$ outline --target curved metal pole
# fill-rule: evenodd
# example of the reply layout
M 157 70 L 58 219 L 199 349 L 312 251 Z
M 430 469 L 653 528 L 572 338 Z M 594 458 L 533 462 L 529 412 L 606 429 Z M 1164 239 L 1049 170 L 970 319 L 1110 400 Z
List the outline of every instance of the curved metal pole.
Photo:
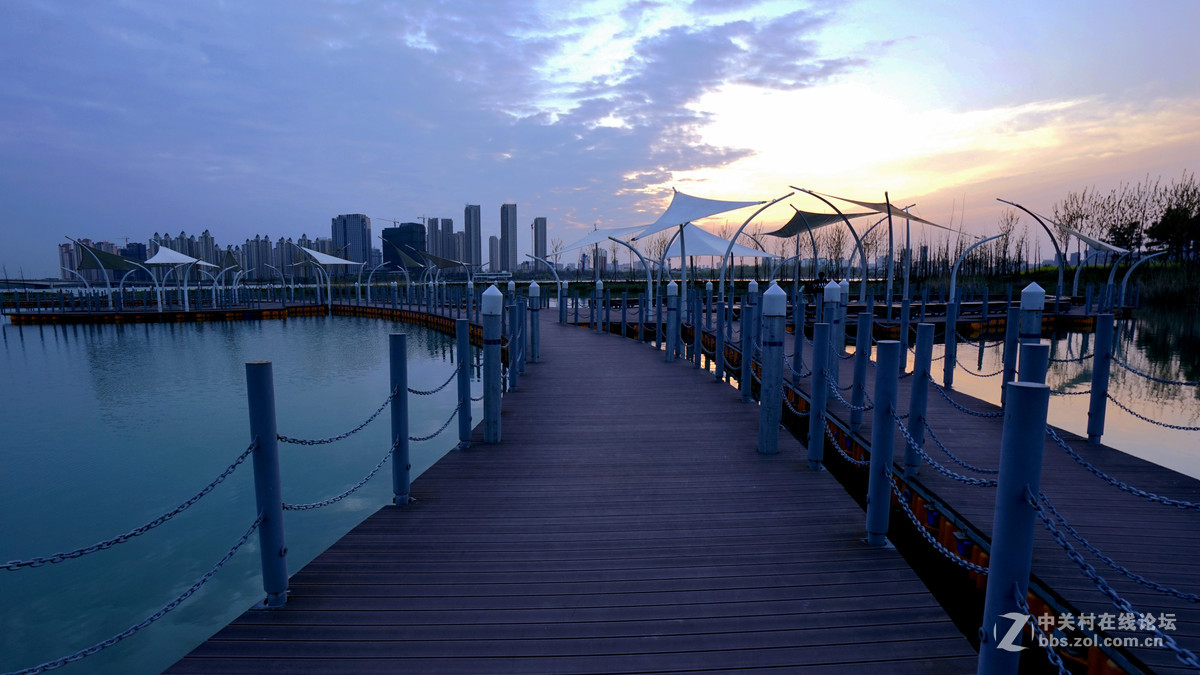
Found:
M 971 251 L 985 243 L 1008 236 L 1005 234 L 1000 234 L 987 238 L 983 239 L 973 244 L 960 254 L 953 267 L 950 283 L 949 299 L 948 302 L 953 304 L 956 300 L 956 276 L 961 264 L 965 258 Z
M 265 264 L 265 266 L 275 270 L 279 275 L 281 279 L 281 297 L 282 295 L 281 305 L 286 306 L 286 298 L 287 286 L 286 277 L 280 269 L 270 264 Z M 215 280 L 214 282 L 214 293 L 215 291 Z M 215 298 L 214 303 L 215 305 Z
M 527 253 L 526 256 L 538 262 L 545 264 L 550 270 L 554 276 L 557 285 L 561 288 L 561 280 L 554 266 L 546 260 L 544 259 Z M 469 282 L 470 284 L 470 277 Z
M 371 302 L 371 285 L 374 273 L 380 268 L 386 265 L 388 263 L 380 263 L 373 268 L 368 276 L 367 287 L 367 304 L 369 305 Z M 469 282 L 469 276 L 468 279 Z
M 63 270 L 71 273 L 78 277 L 85 285 L 85 289 L 91 291 L 90 283 L 76 270 L 65 267 L 61 267 Z
M 1065 258 L 1055 236 L 1039 216 L 1020 204 L 1002 199 L 997 198 L 998 201 L 1020 209 L 1034 218 L 1036 222 L 1043 227 L 1050 239 L 1052 244 L 1055 248 L 1059 271 L 1058 277 L 1054 311 L 1058 314 L 1058 303 L 1063 293 L 1063 289 L 1065 269 Z
M 772 261 L 772 265 L 767 282 L 768 282 L 768 287 L 775 278 L 775 273 L 778 271 L 788 263 L 794 260 L 798 260 L 801 256 L 795 255 L 781 261 L 777 264 Z
M 1128 281 L 1134 270 L 1143 263 L 1151 259 L 1167 252 L 1168 251 L 1161 251 L 1142 258 L 1133 264 L 1126 273 L 1121 281 L 1120 290 L 1118 297 L 1120 301 L 1120 306 L 1124 307 L 1124 302 L 1127 284 Z
M 813 254 L 813 262 L 812 271 L 815 280 L 817 274 L 818 258 L 819 256 L 814 234 L 813 229 L 802 211 L 791 205 L 794 210 L 799 214 L 809 235 Z
M 89 247 L 84 246 L 78 241 L 68 238 L 72 241 L 81 246 L 96 262 L 102 272 L 107 272 L 103 265 L 93 250 Z M 112 306 L 112 293 L 111 282 L 107 273 L 103 274 L 106 285 L 110 309 Z M 82 279 L 83 279 L 82 275 L 77 274 Z M 85 284 L 87 283 L 85 279 Z
M 609 239 L 630 249 L 639 259 L 643 265 L 646 274 L 647 292 L 647 301 L 651 299 L 652 283 L 652 277 L 648 261 L 644 257 L 637 249 L 630 244 L 610 236 Z
M 1078 296 L 1078 286 L 1082 270 L 1088 261 L 1094 256 L 1101 253 L 1105 253 L 1107 252 L 1097 249 L 1092 249 L 1077 266 L 1075 276 L 1074 274 L 1072 289 L 1072 296 Z
M 865 251 L 862 249 L 860 237 L 856 233 L 849 220 L 834 204 L 819 194 L 807 189 L 789 186 L 819 199 L 835 211 L 843 220 L 851 234 L 855 239 L 857 247 L 860 253 L 863 270 L 862 279 L 860 287 L 859 302 L 865 303 L 865 298 L 867 282 L 867 261 L 865 255 Z M 853 252 L 850 257 L 853 258 Z
M 732 251 L 733 245 L 738 237 L 753 219 L 768 208 L 785 199 L 793 195 L 794 191 L 771 201 L 763 205 L 747 218 L 730 239 L 722 259 L 722 265 L 720 270 L 719 283 L 719 297 L 721 302 L 725 302 L 725 272 L 727 263 Z

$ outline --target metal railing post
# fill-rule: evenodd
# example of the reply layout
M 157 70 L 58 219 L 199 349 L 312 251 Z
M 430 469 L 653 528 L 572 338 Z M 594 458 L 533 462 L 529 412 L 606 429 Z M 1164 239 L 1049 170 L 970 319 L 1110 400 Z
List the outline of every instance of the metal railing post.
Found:
M 893 340 L 884 340 L 877 343 L 877 363 L 871 441 L 866 523 L 867 543 L 872 546 L 883 546 L 887 544 L 895 431 L 895 424 L 892 417 L 896 409 L 898 381 L 898 365 L 901 343 Z
M 715 377 L 718 381 L 723 381 L 725 376 L 725 303 L 719 300 L 715 303 L 716 313 L 715 347 L 714 352 L 715 365 L 714 369 Z
M 1020 310 L 1016 307 L 1009 306 L 1007 310 L 1003 358 L 1002 387 L 1001 406 L 1005 405 L 1008 390 L 1006 384 L 1016 379 L 1018 357 Z
M 540 363 L 540 320 L 541 294 L 540 287 L 536 282 L 532 282 L 529 287 L 528 291 L 529 297 L 529 316 L 530 348 L 529 361 L 533 363 Z
M 269 607 L 281 607 L 286 603 L 288 579 L 283 517 L 283 502 L 279 466 L 272 363 L 268 361 L 246 362 L 246 377 L 251 439 L 257 441 L 252 454 L 256 501 L 257 508 L 262 520 L 259 526 L 260 553 L 263 576 L 263 587 L 266 594 L 265 605 Z
M 958 303 L 952 300 L 945 305 L 946 311 L 943 369 L 943 386 L 949 388 L 953 386 L 954 374 L 957 363 L 957 337 Z
M 621 337 L 628 337 L 627 326 L 627 314 L 629 294 L 627 289 L 622 291 L 622 298 L 621 305 L 622 303 L 621 318 Z
M 483 378 L 484 390 L 484 443 L 494 444 L 501 442 L 501 422 L 500 418 L 501 400 L 501 340 L 500 325 L 502 312 L 503 296 L 493 283 L 482 295 L 481 304 L 483 318 L 484 356 Z
M 764 319 L 764 330 L 762 344 L 759 430 L 757 451 L 764 454 L 774 454 L 778 452 L 780 423 L 782 412 L 783 382 L 782 375 L 786 309 L 786 293 L 776 285 L 772 285 L 764 294 L 762 308 Z
M 915 442 L 916 448 L 906 443 L 905 462 L 905 477 L 917 476 L 922 458 L 918 449 L 924 446 L 925 427 L 928 396 L 928 387 L 935 326 L 930 323 L 919 323 L 917 329 L 917 336 L 910 394 L 909 415 L 907 426 L 910 435 Z
M 528 352 L 530 348 L 529 341 L 528 318 L 528 298 L 523 297 L 517 299 L 518 335 L 519 354 L 518 365 L 518 371 L 520 375 L 524 375 Z
M 1020 320 L 1019 324 L 1020 330 L 1019 339 L 1021 343 L 1037 342 L 1041 340 L 1042 326 L 1042 319 L 1045 303 L 1046 292 L 1035 282 L 1031 282 L 1026 288 L 1021 291 L 1020 310 Z
M 793 320 L 794 328 L 791 364 L 793 370 L 791 380 L 793 387 L 799 390 L 801 377 L 800 373 L 803 357 L 804 332 L 806 315 L 805 308 L 805 302 L 803 294 L 799 294 L 794 303 Z
M 1020 362 L 1017 380 L 1021 382 L 1045 383 L 1048 369 L 1050 346 L 1039 341 L 1038 343 L 1028 343 L 1020 345 Z
M 1040 479 L 1049 394 L 1049 388 L 1043 384 L 1017 381 L 1008 384 L 1008 407 L 1005 412 L 1002 432 L 1000 465 L 996 495 L 984 612 L 981 625 L 978 674 L 1018 673 L 1019 649 L 1002 648 L 1002 641 L 1015 621 L 1026 622 L 1017 602 L 1027 596 L 1036 516 L 1028 498 L 1040 494 Z
M 857 326 L 856 349 L 851 392 L 850 431 L 856 431 L 860 429 L 864 411 L 861 409 L 865 402 L 865 381 L 872 348 L 873 314 L 866 312 L 857 314 Z
M 827 370 L 834 387 L 838 386 L 840 373 L 837 356 L 840 352 L 842 346 L 837 343 L 838 330 L 841 320 L 838 311 L 838 304 L 840 300 L 840 287 L 835 281 L 831 281 L 824 287 L 822 312 L 823 322 L 830 324 L 829 345 L 828 352 L 822 352 L 822 360 L 818 360 L 815 348 L 814 350 L 813 367 L 814 372 L 819 368 Z
M 509 319 L 508 350 L 508 391 L 513 392 L 517 391 L 520 371 L 519 362 L 519 354 L 521 342 L 520 323 L 517 304 L 513 303 L 507 307 L 507 315 Z
M 469 339 L 469 319 L 465 318 L 456 319 L 456 350 L 458 367 L 457 378 L 458 399 L 459 409 L 458 416 L 459 438 L 458 449 L 463 450 L 470 447 L 472 422 L 471 413 L 470 374 L 468 366 L 471 355 L 471 349 Z
M 826 406 L 829 382 L 826 376 L 829 350 L 830 328 L 829 323 L 816 323 L 814 327 L 812 366 L 808 438 L 808 462 L 810 470 L 823 470 Z
M 390 386 L 394 396 L 391 406 L 391 438 L 393 446 L 393 483 L 394 503 L 403 506 L 409 502 L 410 484 L 410 455 L 407 362 L 406 335 L 401 333 L 389 335 L 389 354 Z
M 667 334 L 665 362 L 670 363 L 675 361 L 679 332 L 679 308 L 678 285 L 673 279 L 667 286 Z
M 705 286 L 706 296 L 705 323 L 705 330 L 712 330 L 713 289 L 713 285 L 711 281 L 707 281 Z
M 1114 319 L 1113 314 L 1101 314 L 1097 316 L 1096 331 L 1092 369 L 1092 380 L 1088 414 L 1087 432 L 1089 444 L 1099 444 L 1104 431 L 1111 362 Z
M 739 383 L 740 398 L 743 403 L 748 403 L 753 401 L 751 386 L 753 355 L 753 313 L 750 303 L 749 296 L 744 296 L 739 322 L 740 326 L 740 345 L 741 357 Z
M 901 302 L 900 331 L 899 340 L 902 346 L 899 363 L 899 373 L 903 374 L 907 368 L 908 354 L 908 346 L 910 343 L 910 325 L 911 301 L 906 295 Z

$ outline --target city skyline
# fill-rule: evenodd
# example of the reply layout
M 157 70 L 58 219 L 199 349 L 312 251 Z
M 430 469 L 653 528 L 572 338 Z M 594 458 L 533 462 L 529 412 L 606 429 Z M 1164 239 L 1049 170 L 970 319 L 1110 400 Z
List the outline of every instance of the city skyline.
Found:
M 665 209 L 672 188 L 716 199 L 769 200 L 800 186 L 868 201 L 882 201 L 884 191 L 922 217 L 980 232 L 996 226 L 1003 196 L 1045 213 L 1070 192 L 1156 178 L 1176 179 L 1200 158 L 1200 49 L 1189 33 L 1200 21 L 1200 5 L 1156 0 L 1135 5 L 1117 1 L 903 6 L 881 0 L 829 0 L 815 3 L 603 0 L 558 6 L 511 1 L 375 4 L 299 0 L 281 15 L 269 3 L 79 3 L 15 0 L 6 6 L 0 99 L 0 260 L 9 276 L 57 276 L 56 247 L 66 235 L 119 242 L 161 232 L 212 230 L 235 242 L 262 232 L 317 232 L 331 213 L 354 213 L 409 223 L 431 214 L 455 217 L 464 204 L 483 205 L 480 241 L 497 233 L 494 205 L 513 203 L 548 220 L 567 244 L 593 228 L 648 224 Z M 797 195 L 763 214 L 762 223 L 782 223 L 796 207 L 819 210 L 817 201 Z M 517 238 L 518 259 L 531 250 L 524 236 Z

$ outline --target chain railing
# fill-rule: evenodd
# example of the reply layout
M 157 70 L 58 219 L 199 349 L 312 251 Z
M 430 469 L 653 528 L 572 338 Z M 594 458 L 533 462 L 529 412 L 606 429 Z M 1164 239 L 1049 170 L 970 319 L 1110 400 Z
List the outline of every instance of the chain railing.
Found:
M 834 385 L 834 381 L 832 376 L 827 369 L 824 373 L 828 387 L 838 401 L 849 410 L 854 411 L 865 411 L 873 409 L 873 404 L 869 400 L 861 406 L 856 406 L 845 399 L 839 390 L 849 390 L 853 385 L 846 386 L 844 389 Z M 864 390 L 864 398 L 867 394 Z
M 1003 368 L 994 372 L 988 373 L 982 373 L 974 371 L 959 359 L 956 359 L 957 365 L 967 374 L 980 378 L 989 378 L 1001 375 L 1004 371 Z
M 1195 653 L 1181 646 L 1168 634 L 1156 625 L 1154 618 L 1138 611 L 1114 589 L 1106 581 L 1096 570 L 1070 543 L 1051 517 L 1047 513 L 1041 502 L 1041 493 L 1037 498 L 1026 488 L 1025 498 L 1043 525 L 1066 554 L 1080 569 L 1096 588 L 1110 600 L 1112 604 L 1123 612 L 1134 616 L 1139 627 L 1152 633 L 1161 640 L 1164 646 L 1173 652 L 1177 659 L 1183 664 L 1196 669 L 1200 669 L 1200 660 Z
M 329 444 L 343 440 L 359 432 L 375 420 L 387 407 L 399 392 L 393 391 L 377 409 L 363 422 L 354 428 L 346 432 L 330 437 L 318 439 L 298 439 L 282 435 L 277 435 L 277 440 L 284 443 L 309 446 Z
M 1112 355 L 1110 360 L 1126 370 L 1139 376 L 1157 383 L 1180 386 L 1200 386 L 1200 381 L 1183 381 L 1169 380 L 1151 375 L 1132 366 L 1116 355 Z
M 1051 363 L 1068 363 L 1081 362 L 1094 357 L 1094 352 L 1092 353 L 1077 357 L 1057 358 L 1050 358 L 1047 360 Z
M 449 417 L 438 430 L 431 434 L 426 436 L 416 437 L 410 436 L 409 440 L 413 442 L 422 442 L 430 440 L 442 433 L 449 425 L 460 411 L 462 407 L 461 401 L 451 413 Z
M 969 409 L 955 401 L 948 395 L 944 389 L 933 380 L 932 376 L 927 375 L 929 382 L 938 393 L 948 402 L 954 407 L 960 411 L 973 416 L 983 418 L 998 418 L 1003 416 L 1003 411 L 987 412 L 982 412 Z
M 862 460 L 856 459 L 848 454 L 843 448 L 841 443 L 839 443 L 834 433 L 830 422 L 826 419 L 825 426 L 825 431 L 826 435 L 829 440 L 831 445 L 844 460 L 853 465 L 859 467 L 870 467 L 870 459 Z
M 1052 427 L 1047 426 L 1046 431 L 1055 444 L 1085 469 L 1106 483 L 1118 489 L 1150 501 L 1183 509 L 1200 510 L 1200 503 L 1165 497 L 1127 484 L 1100 470 L 1081 456 L 1058 435 Z
M 937 471 L 947 477 L 971 486 L 994 487 L 998 484 L 998 480 L 974 478 L 957 473 L 934 460 L 912 436 L 898 415 L 893 411 L 891 416 L 905 440 L 906 444 L 914 450 L 931 466 Z
M 452 371 L 447 380 L 437 387 L 433 389 L 424 391 L 415 389 L 410 387 L 408 389 L 409 393 L 420 396 L 429 396 L 437 393 L 441 391 L 453 381 L 455 380 L 460 368 L 464 367 L 464 362 L 460 360 L 458 366 Z
M 1159 421 L 1139 413 L 1133 410 L 1128 406 L 1124 404 L 1110 394 L 1106 392 L 1105 395 L 1108 400 L 1127 413 L 1145 422 L 1158 426 L 1169 429 L 1181 431 L 1200 431 L 1200 426 L 1193 426 L 1177 425 Z
M 906 497 L 894 477 L 889 470 L 888 475 L 893 493 L 897 496 L 897 500 L 903 511 L 924 539 L 937 551 L 956 564 L 970 571 L 983 575 L 988 575 L 989 569 L 962 558 L 949 550 L 937 540 L 919 520 L 909 505 Z
M 922 425 L 925 431 L 943 453 L 958 465 L 975 472 L 983 474 L 994 475 L 999 473 L 999 469 L 988 469 L 975 466 L 958 457 L 947 448 L 940 440 L 936 434 L 926 421 L 922 419 Z
M 135 529 L 104 541 L 68 552 L 61 552 L 45 557 L 37 557 L 25 560 L 10 561 L 0 566 L 0 568 L 9 571 L 38 567 L 48 564 L 55 564 L 70 559 L 76 559 L 98 551 L 105 550 L 148 532 L 169 521 L 189 508 L 212 491 L 235 471 L 250 455 L 257 445 L 256 439 L 217 477 L 193 496 L 170 511 Z
M 1044 493 L 1039 493 L 1039 499 L 1057 522 L 1058 526 L 1085 548 L 1094 556 L 1119 573 L 1141 585 L 1159 592 L 1179 598 L 1192 603 L 1200 603 L 1200 595 L 1186 592 L 1156 582 L 1136 573 L 1117 562 L 1094 545 L 1075 529 L 1050 501 Z
M 1059 675 L 1072 675 L 1053 646 L 1054 642 L 1034 617 L 1026 599 L 1021 594 L 1018 587 L 1014 584 L 1013 591 L 1014 600 L 1018 607 L 1027 618 L 1027 621 L 1038 638 L 1036 641 L 1043 647 L 1048 659 L 1057 670 Z
M 318 502 L 303 504 L 295 504 L 283 503 L 283 509 L 299 511 L 317 509 L 332 505 L 346 498 L 366 485 L 381 469 L 392 456 L 399 445 L 398 440 L 370 472 L 353 486 L 345 491 L 333 497 Z
M 227 553 L 197 581 L 182 593 L 145 619 L 116 635 L 66 656 L 31 667 L 9 673 L 6 675 L 32 675 L 61 667 L 98 653 L 133 635 L 156 622 L 188 599 L 212 578 L 247 542 L 262 522 L 263 518 L 260 514 L 256 519 Z

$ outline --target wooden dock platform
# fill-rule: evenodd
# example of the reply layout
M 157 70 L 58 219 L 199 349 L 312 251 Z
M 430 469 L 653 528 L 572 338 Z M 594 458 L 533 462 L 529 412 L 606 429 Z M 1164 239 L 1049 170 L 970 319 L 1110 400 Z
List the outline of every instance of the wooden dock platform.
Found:
M 415 505 L 383 508 L 292 577 L 289 601 L 283 610 L 250 610 L 175 665 L 169 672 L 463 672 L 671 672 L 692 671 L 961 673 L 975 670 L 976 653 L 897 551 L 864 544 L 864 512 L 829 473 L 809 472 L 800 443 L 783 433 L 779 455 L 756 452 L 758 408 L 689 363 L 663 364 L 663 354 L 643 344 L 555 323 L 554 312 L 542 312 L 542 363 L 529 365 L 518 389 L 504 397 L 503 443 L 453 451 L 412 483 Z

